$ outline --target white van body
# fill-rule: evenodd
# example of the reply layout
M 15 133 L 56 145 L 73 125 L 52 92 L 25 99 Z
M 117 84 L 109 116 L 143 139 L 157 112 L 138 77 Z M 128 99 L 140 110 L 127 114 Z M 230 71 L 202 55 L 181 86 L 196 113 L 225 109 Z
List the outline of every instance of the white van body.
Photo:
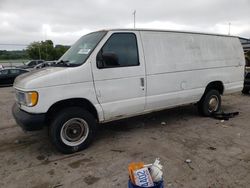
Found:
M 221 84 L 220 94 L 226 94 L 241 91 L 243 87 L 244 73 L 244 56 L 240 41 L 237 37 L 231 36 L 200 33 L 171 31 L 115 29 L 113 30 L 107 30 L 105 35 L 89 55 L 84 64 L 74 67 L 51 67 L 37 70 L 19 77 L 15 80 L 14 87 L 17 92 L 23 92 L 36 91 L 39 97 L 36 105 L 31 107 L 21 104 L 17 101 L 18 105 L 21 110 L 30 114 L 44 114 L 48 113 L 51 107 L 61 101 L 67 101 L 73 99 L 84 99 L 93 106 L 97 114 L 97 121 L 101 123 L 146 113 L 185 104 L 198 102 L 202 97 L 206 89 L 210 83 Z M 97 56 L 99 52 L 112 35 L 118 33 L 127 33 L 135 35 L 137 44 L 139 65 L 135 66 L 128 66 L 112 68 L 97 68 Z

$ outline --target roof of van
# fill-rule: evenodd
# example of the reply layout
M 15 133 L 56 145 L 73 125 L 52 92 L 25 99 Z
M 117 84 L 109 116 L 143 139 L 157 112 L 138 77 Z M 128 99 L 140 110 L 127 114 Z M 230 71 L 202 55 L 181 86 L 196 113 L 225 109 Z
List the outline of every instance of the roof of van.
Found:
M 144 28 L 140 29 L 139 28 L 137 29 L 132 29 L 134 28 L 129 29 L 119 28 L 115 29 L 116 28 L 112 29 L 105 29 L 101 31 L 146 31 L 161 32 L 167 32 L 182 33 L 193 34 L 208 35 L 218 36 L 231 37 L 237 37 L 238 39 L 238 36 L 230 35 L 221 34 L 213 33 L 197 32 L 192 31 L 188 31 L 172 30 L 163 30 L 157 29 L 159 30 L 155 29 L 142 29 Z

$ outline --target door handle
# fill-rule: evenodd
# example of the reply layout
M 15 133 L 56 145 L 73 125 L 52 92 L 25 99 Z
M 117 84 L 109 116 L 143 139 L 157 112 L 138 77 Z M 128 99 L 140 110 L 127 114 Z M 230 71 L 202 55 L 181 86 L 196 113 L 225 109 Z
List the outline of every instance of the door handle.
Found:
M 146 86 L 145 85 L 145 83 L 144 78 L 140 78 L 140 82 L 142 87 Z

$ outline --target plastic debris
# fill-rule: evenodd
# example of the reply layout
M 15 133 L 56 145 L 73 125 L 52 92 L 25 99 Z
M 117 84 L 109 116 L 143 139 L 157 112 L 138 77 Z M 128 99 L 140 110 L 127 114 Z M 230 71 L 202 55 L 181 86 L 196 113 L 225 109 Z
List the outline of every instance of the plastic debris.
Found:
M 172 183 L 168 183 L 167 186 L 168 187 L 172 187 L 173 186 Z
M 162 164 L 161 166 L 159 158 L 157 158 L 150 168 L 150 173 L 152 178 L 154 182 L 158 182 L 158 181 L 162 180 L 163 176 L 162 178 L 163 174 L 162 169 Z
M 222 123 L 226 120 L 221 120 L 221 124 Z
M 130 163 L 128 168 L 129 174 L 129 179 L 130 177 L 129 184 L 129 188 L 140 187 L 156 187 L 163 188 L 163 175 L 162 168 L 163 168 L 158 157 L 156 159 L 153 164 L 145 164 L 142 162 L 134 163 Z
M 222 124 L 221 126 L 224 128 L 228 128 L 229 126 Z
M 191 166 L 192 160 L 190 159 L 186 159 L 185 162 L 190 169 L 193 170 L 195 169 Z
M 209 150 L 216 150 L 218 148 L 216 148 L 212 146 L 208 147 Z
M 135 171 L 134 172 L 135 185 L 143 187 L 152 187 L 154 184 L 151 176 L 147 167 L 146 167 L 139 169 Z
M 137 163 L 130 163 L 128 168 L 129 174 L 130 179 L 133 184 L 135 184 L 135 182 L 134 171 L 135 171 L 144 167 L 144 163 L 143 162 L 139 162 Z
M 166 122 L 161 122 L 161 125 L 166 125 Z

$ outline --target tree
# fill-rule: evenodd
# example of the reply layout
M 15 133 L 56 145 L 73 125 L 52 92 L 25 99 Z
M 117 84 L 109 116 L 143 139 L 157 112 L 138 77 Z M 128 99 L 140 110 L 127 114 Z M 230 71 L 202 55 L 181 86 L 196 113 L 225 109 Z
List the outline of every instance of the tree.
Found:
M 10 51 L 4 50 L 0 50 L 0 60 L 7 60 L 22 59 L 27 59 L 28 57 L 28 55 L 25 50 L 14 50 Z
M 55 59 L 59 59 L 70 47 L 71 46 L 57 45 L 56 45 L 54 49 L 55 49 L 55 54 L 54 55 Z
M 47 41 L 33 42 L 27 47 L 27 52 L 28 54 L 31 59 L 37 59 L 52 60 L 56 60 L 58 59 L 68 50 L 69 46 L 58 45 L 54 47 L 53 41 L 51 40 L 45 40 Z

